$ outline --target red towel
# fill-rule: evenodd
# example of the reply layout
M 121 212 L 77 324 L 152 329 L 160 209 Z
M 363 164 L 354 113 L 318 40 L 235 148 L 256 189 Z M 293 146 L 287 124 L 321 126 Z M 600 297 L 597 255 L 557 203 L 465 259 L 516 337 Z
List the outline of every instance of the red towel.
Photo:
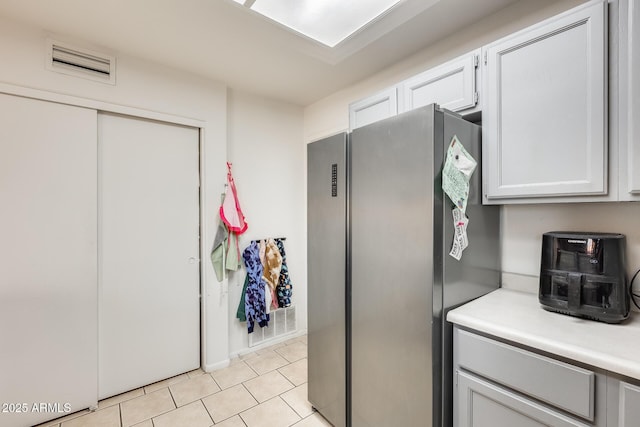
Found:
M 246 231 L 248 227 L 241 209 L 234 180 L 231 173 L 231 164 L 227 162 L 228 173 L 227 174 L 228 187 L 225 196 L 224 200 L 220 208 L 220 214 L 221 218 L 230 231 L 239 235 Z M 229 188 L 231 191 L 233 197 L 229 197 Z

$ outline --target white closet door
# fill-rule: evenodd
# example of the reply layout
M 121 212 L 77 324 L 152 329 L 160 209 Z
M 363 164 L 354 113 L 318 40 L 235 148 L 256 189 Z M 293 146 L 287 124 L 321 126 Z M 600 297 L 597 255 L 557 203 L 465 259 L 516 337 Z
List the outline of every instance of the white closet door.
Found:
M 0 403 L 10 406 L 0 408 L 0 426 L 28 426 L 97 404 L 97 270 L 96 151 L 96 111 L 82 108 L 8 95 L 0 93 L 0 389 Z
M 199 294 L 199 135 L 198 129 L 113 114 L 98 113 L 99 186 L 99 397 L 104 398 L 198 368 L 200 363 Z

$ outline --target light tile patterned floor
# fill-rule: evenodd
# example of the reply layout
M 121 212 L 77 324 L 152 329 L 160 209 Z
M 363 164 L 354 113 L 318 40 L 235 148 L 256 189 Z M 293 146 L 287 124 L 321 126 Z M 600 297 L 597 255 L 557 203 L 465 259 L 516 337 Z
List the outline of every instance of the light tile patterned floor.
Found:
M 227 427 L 326 427 L 331 425 L 314 411 L 307 400 L 307 346 L 306 335 L 234 359 L 229 367 L 209 373 L 198 370 L 173 377 L 99 402 L 98 410 L 94 412 L 82 411 L 41 425 L 40 427 L 206 427 L 214 426 Z

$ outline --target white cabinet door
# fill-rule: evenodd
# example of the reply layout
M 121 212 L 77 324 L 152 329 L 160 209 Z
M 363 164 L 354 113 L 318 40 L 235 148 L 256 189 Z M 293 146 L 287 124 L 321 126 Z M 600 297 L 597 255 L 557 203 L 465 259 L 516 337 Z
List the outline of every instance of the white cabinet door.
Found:
M 619 397 L 619 406 L 620 404 L 619 413 L 620 418 L 619 423 L 619 427 L 630 427 L 638 425 L 640 418 L 640 387 L 635 386 L 624 382 L 620 382 Z
M 620 120 L 620 188 L 619 199 L 624 200 L 640 200 L 640 1 L 636 0 L 620 1 L 620 78 L 619 82 Z
M 358 128 L 374 122 L 394 116 L 398 114 L 398 105 L 397 90 L 394 86 L 367 98 L 353 103 L 349 107 L 349 120 L 350 130 Z
M 99 298 L 100 302 L 99 333 L 99 397 L 104 398 L 198 368 L 200 364 L 199 190 L 199 134 L 198 129 L 101 112 L 98 116 L 99 176 Z
M 0 94 L 0 270 L 0 403 L 13 406 L 0 408 L 0 426 L 27 426 L 97 405 L 98 350 L 97 345 L 97 306 L 96 111 L 62 104 Z
M 457 370 L 456 374 L 457 390 L 454 403 L 458 427 L 587 427 L 587 424 L 562 414 L 520 394 L 515 393 L 469 373 Z
M 419 74 L 401 83 L 400 88 L 401 112 L 407 111 L 437 102 L 441 107 L 454 111 L 459 111 L 475 107 L 478 99 L 476 88 L 476 71 L 481 51 L 477 50 L 450 61 L 442 65 Z
M 485 203 L 508 203 L 508 199 L 586 195 L 605 195 L 607 191 L 607 87 L 606 83 L 607 49 L 606 1 L 598 0 L 581 6 L 491 44 L 484 48 L 483 93 L 483 171 Z

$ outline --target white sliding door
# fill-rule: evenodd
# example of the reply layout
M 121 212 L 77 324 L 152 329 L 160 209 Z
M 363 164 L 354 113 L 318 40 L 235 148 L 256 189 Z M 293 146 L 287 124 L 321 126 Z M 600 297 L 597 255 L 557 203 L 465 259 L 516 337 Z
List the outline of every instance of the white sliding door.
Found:
M 200 364 L 199 245 L 199 133 L 198 129 L 113 114 L 98 113 L 99 196 L 99 398 L 107 397 L 197 368 Z
M 4 94 L 0 94 L 0 401 L 0 426 L 28 426 L 97 404 L 97 306 L 96 111 L 87 109 Z

